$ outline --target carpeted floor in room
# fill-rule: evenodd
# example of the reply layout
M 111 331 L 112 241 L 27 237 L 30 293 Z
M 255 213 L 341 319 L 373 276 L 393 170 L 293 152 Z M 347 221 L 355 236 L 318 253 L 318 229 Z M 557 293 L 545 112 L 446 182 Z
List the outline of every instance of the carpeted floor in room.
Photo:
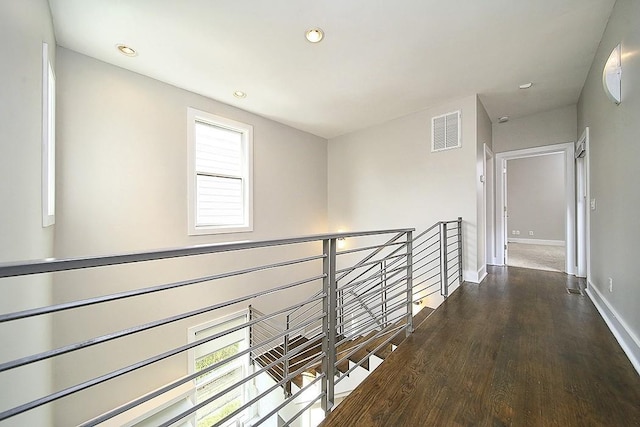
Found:
M 507 265 L 511 266 L 550 271 L 565 272 L 565 246 L 538 245 L 534 244 L 514 243 L 512 242 L 508 244 L 508 256 Z

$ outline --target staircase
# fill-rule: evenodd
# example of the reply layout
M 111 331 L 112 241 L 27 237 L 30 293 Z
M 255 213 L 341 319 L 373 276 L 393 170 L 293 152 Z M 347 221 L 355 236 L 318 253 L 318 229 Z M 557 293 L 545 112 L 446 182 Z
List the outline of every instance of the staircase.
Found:
M 374 355 L 382 360 L 386 359 L 406 338 L 404 334 L 399 334 L 395 336 L 388 342 L 390 334 L 397 330 L 405 322 L 402 320 L 381 330 L 373 330 L 356 338 L 348 339 L 343 336 L 336 337 L 336 342 L 342 342 L 337 348 L 337 359 L 341 360 L 336 364 L 336 373 L 346 374 L 350 367 L 350 362 L 357 364 L 368 372 L 370 367 L 370 357 Z M 322 373 L 322 365 L 318 363 L 305 367 L 306 363 L 322 352 L 322 341 L 321 337 L 308 338 L 299 335 L 289 340 L 288 352 L 297 354 L 290 359 L 288 367 L 282 362 L 276 364 L 265 370 L 276 383 L 282 383 L 288 372 L 293 372 L 305 368 L 289 382 L 285 382 L 283 386 L 286 395 L 291 395 L 291 382 L 301 390 L 304 384 L 304 377 L 313 378 Z M 284 345 L 280 345 L 253 357 L 253 361 L 264 368 L 268 366 L 285 355 Z M 424 321 L 434 310 L 425 306 L 413 316 L 413 324 L 415 328 Z

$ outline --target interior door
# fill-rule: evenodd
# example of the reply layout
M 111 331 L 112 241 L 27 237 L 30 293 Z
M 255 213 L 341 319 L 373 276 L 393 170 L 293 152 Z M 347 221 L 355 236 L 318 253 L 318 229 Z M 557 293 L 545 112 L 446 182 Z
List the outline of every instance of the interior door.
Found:
M 502 170 L 503 176 L 503 192 L 504 206 L 502 207 L 503 223 L 503 229 L 504 255 L 504 265 L 506 266 L 508 262 L 508 211 L 507 207 L 508 203 L 507 194 L 507 160 L 503 160 Z

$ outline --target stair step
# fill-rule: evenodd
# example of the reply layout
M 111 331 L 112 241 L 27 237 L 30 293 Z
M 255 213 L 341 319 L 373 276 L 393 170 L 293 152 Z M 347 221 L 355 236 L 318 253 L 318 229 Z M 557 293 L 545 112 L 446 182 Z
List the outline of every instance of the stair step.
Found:
M 338 358 L 343 358 L 356 347 L 361 345 L 369 338 L 373 336 L 375 333 L 374 331 L 366 336 L 362 336 L 353 340 L 347 342 L 343 344 L 338 347 Z M 363 361 L 360 366 L 369 371 L 369 361 L 368 352 L 364 345 L 363 347 L 359 349 L 352 354 L 348 356 L 348 360 L 352 361 L 353 363 L 357 363 Z
M 297 355 L 290 361 L 289 368 L 289 372 L 294 372 L 301 368 L 305 365 L 322 351 L 322 343 L 320 338 L 311 339 L 311 340 L 305 338 L 290 349 L 295 351 L 295 348 L 304 344 L 306 347 L 301 353 Z M 305 370 L 314 375 L 318 372 L 317 366 L 312 366 Z M 297 376 L 301 378 L 302 374 Z
M 349 361 L 356 363 L 362 361 L 360 366 L 369 371 L 370 367 L 369 353 L 389 339 L 391 334 L 396 332 L 389 332 L 393 329 L 403 325 L 403 319 L 393 325 L 389 326 L 382 331 L 372 331 L 367 334 L 345 342 L 338 347 L 338 359 L 343 358 L 356 347 L 361 345 L 367 341 L 372 340 L 336 365 L 338 372 L 344 373 L 349 370 Z M 302 352 L 289 361 L 289 372 L 293 372 L 301 368 L 322 351 L 322 342 L 320 338 L 313 338 L 309 339 L 303 336 L 298 336 L 290 340 L 289 347 L 291 352 L 301 345 L 307 346 Z M 386 359 L 393 351 L 392 345 L 399 346 L 405 339 L 405 333 L 399 333 L 374 353 L 380 359 Z M 290 381 L 301 389 L 304 385 L 303 376 L 314 377 L 322 372 L 322 363 L 315 363 Z M 260 365 L 266 366 L 283 355 L 283 344 L 255 358 Z M 433 309 L 424 306 L 413 318 L 413 328 L 417 327 L 433 313 Z M 284 363 L 279 363 L 266 371 L 277 382 L 283 381 Z M 345 338 L 341 336 L 337 336 L 336 342 Z M 381 336 L 374 339 L 377 333 Z
M 257 356 L 255 360 L 262 366 L 266 366 L 270 364 L 282 356 L 282 354 L 278 352 L 277 348 L 268 351 L 259 356 Z M 266 371 L 277 383 L 283 379 L 283 374 L 284 368 L 283 363 L 278 363 Z
M 435 310 L 429 307 L 423 307 L 413 318 L 413 325 L 414 329 L 420 325 L 424 320 L 432 314 Z

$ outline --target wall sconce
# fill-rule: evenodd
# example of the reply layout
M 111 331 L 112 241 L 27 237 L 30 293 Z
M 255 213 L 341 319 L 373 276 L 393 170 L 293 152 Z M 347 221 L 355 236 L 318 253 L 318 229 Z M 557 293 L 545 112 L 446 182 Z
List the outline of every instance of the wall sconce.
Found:
M 346 239 L 343 237 L 339 237 L 341 238 L 337 238 L 337 247 L 338 249 L 342 249 L 346 247 Z
M 621 101 L 621 76 L 622 72 L 621 61 L 621 46 L 619 43 L 611 53 L 605 65 L 603 72 L 603 86 L 606 94 L 615 104 L 619 105 Z

